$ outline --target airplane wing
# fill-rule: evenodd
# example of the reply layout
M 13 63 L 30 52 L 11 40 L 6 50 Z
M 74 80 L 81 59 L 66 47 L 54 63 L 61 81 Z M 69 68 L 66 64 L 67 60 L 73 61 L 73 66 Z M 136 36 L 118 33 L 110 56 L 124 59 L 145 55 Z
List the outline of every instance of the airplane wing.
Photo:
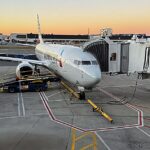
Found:
M 27 59 L 38 60 L 35 54 L 12 54 L 0 53 L 0 57 L 5 57 L 18 58 Z
M 20 62 L 27 62 L 31 64 L 44 66 L 47 67 L 47 61 L 43 61 L 28 59 L 17 58 L 9 57 L 0 57 L 0 60 L 7 61 Z
M 34 47 L 35 48 L 37 44 L 31 44 L 33 43 L 29 44 L 30 43 L 27 44 L 19 43 L 14 44 L 20 46 L 25 46 Z

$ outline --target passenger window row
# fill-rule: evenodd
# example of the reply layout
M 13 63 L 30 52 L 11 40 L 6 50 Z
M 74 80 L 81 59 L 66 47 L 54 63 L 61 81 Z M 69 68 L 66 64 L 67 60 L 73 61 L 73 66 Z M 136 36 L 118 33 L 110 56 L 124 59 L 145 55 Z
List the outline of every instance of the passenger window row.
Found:
M 92 61 L 82 61 L 74 60 L 74 64 L 79 65 L 98 65 L 97 61 L 96 60 Z

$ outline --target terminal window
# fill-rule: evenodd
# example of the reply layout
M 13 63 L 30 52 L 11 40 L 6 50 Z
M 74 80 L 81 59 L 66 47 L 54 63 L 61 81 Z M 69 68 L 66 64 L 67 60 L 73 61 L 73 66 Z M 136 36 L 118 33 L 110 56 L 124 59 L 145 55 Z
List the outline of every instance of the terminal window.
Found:
M 116 53 L 112 53 L 110 59 L 110 61 L 116 61 Z

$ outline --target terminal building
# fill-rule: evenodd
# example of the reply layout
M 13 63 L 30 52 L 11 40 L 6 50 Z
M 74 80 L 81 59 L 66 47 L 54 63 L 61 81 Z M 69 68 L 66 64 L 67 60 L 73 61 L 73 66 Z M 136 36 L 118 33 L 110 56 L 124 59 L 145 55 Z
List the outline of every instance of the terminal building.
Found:
M 0 45 L 4 45 L 8 43 L 7 42 L 9 41 L 9 36 L 3 35 L 1 32 L 0 35 Z
M 42 37 L 45 42 L 53 43 L 64 44 L 68 44 L 79 45 L 89 41 L 89 35 L 63 35 L 47 34 L 42 34 Z M 31 34 L 33 33 L 28 34 L 12 33 L 10 36 L 10 41 L 14 43 L 38 43 L 38 34 Z
M 82 46 L 84 51 L 87 51 L 93 54 L 97 59 L 100 65 L 102 72 L 115 73 L 129 73 L 146 71 L 150 72 L 149 68 L 149 64 L 150 44 L 150 37 L 145 34 L 112 34 L 112 29 L 108 28 L 104 29 L 102 29 L 99 35 L 63 35 L 47 34 L 43 34 L 42 36 L 45 42 L 62 44 L 69 44 L 78 46 Z M 23 43 L 38 43 L 38 34 L 22 34 L 14 33 L 10 35 L 10 41 L 16 43 L 16 42 Z M 148 69 L 145 69 L 145 65 L 146 67 Z
M 0 42 L 4 40 L 5 38 L 5 37 L 1 32 L 0 34 Z

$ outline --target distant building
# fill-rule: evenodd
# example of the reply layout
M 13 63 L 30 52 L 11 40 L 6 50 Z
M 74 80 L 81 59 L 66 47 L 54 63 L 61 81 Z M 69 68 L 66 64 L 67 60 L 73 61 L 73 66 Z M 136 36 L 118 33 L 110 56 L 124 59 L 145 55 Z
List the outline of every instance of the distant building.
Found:
M 87 35 L 63 35 L 47 34 L 42 34 L 42 37 L 45 42 L 56 43 L 67 44 L 71 44 L 76 45 L 84 43 L 89 41 L 89 36 Z M 38 34 L 31 34 L 33 33 L 28 34 L 14 33 L 13 32 L 10 36 L 10 38 L 11 42 L 18 43 L 18 42 L 21 43 L 38 43 Z
M 2 34 L 0 32 L 0 40 L 1 42 L 4 38 Z
M 0 44 L 2 45 L 6 45 L 9 41 L 9 36 L 4 35 L 0 33 Z

